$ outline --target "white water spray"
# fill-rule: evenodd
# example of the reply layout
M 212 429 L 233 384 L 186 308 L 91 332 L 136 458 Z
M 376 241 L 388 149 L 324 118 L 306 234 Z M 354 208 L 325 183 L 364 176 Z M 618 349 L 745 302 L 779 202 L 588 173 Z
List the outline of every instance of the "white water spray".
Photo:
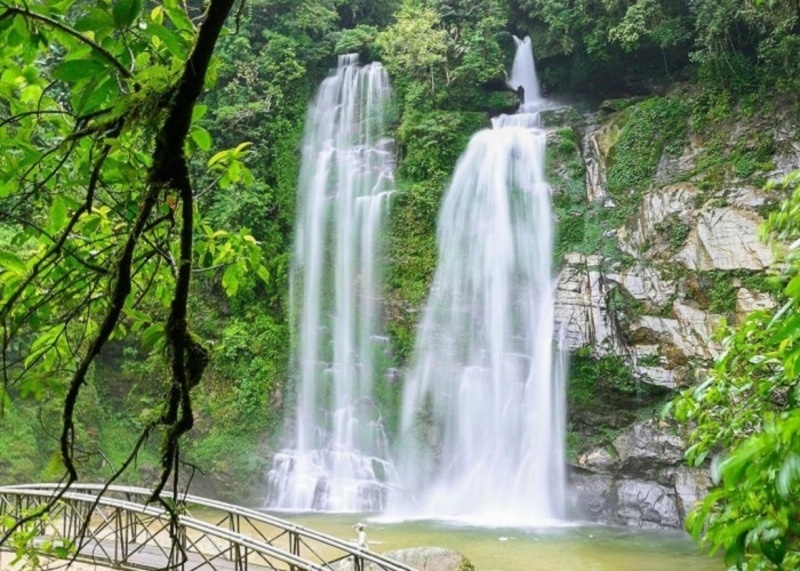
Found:
M 296 328 L 295 359 L 298 383 L 294 446 L 276 454 L 268 479 L 267 507 L 278 509 L 328 511 L 376 511 L 382 509 L 394 472 L 388 458 L 388 443 L 374 398 L 374 382 L 385 373 L 380 362 L 387 338 L 381 336 L 380 234 L 393 184 L 393 153 L 390 139 L 385 135 L 390 91 L 388 75 L 378 62 L 360 68 L 356 55 L 341 56 L 336 71 L 324 81 L 308 114 L 298 195 L 299 214 L 294 255 L 292 292 Z
M 416 344 L 414 368 L 405 386 L 399 468 L 406 493 L 392 511 L 401 516 L 463 519 L 486 525 L 530 525 L 562 518 L 565 502 L 563 365 L 554 346 L 554 285 L 552 277 L 553 223 L 549 189 L 544 176 L 545 134 L 538 126 L 541 105 L 529 37 L 518 44 L 510 85 L 526 89 L 520 113 L 495 119 L 492 128 L 476 133 L 458 163 L 439 218 L 437 238 L 440 258 Z

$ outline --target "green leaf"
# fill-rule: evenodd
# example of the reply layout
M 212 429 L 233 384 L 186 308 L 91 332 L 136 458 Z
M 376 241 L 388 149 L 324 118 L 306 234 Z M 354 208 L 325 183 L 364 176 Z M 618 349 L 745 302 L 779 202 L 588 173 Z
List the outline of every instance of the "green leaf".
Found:
M 67 547 L 63 546 L 56 546 L 53 550 L 53 555 L 61 559 L 66 559 L 71 555 L 70 551 Z
M 117 28 L 125 28 L 130 26 L 140 14 L 142 7 L 142 0 L 118 0 L 114 5 L 112 9 L 112 14 L 114 22 Z
M 69 60 L 62 63 L 53 70 L 52 75 L 54 79 L 72 83 L 84 79 L 96 76 L 106 72 L 106 67 L 93 59 L 79 59 L 75 60 Z
M 86 235 L 92 235 L 99 226 L 101 220 L 100 216 L 94 215 L 88 217 L 82 227 L 82 232 Z
M 114 76 L 104 74 L 93 81 L 89 82 L 75 105 L 75 109 L 82 114 L 88 114 L 99 110 L 105 105 L 109 104 L 114 97 L 120 92 Z
M 192 140 L 196 143 L 199 148 L 204 151 L 210 151 L 212 144 L 212 139 L 210 133 L 204 129 L 199 127 L 194 127 L 191 132 L 191 136 Z
M 208 110 L 208 105 L 197 104 L 193 109 L 192 116 L 192 122 L 197 121 L 201 119 L 201 118 L 205 116 Z
M 223 274 L 222 281 L 223 288 L 225 289 L 227 295 L 231 297 L 237 294 L 239 287 L 239 268 L 234 265 L 228 266 Z
M 193 31 L 194 27 L 187 15 L 184 9 L 177 0 L 164 0 L 163 5 L 166 13 L 172 22 L 176 29 L 183 31 Z
M 53 200 L 49 212 L 49 218 L 53 228 L 57 230 L 63 227 L 67 219 L 68 213 L 66 204 L 63 198 L 57 195 Z
M 210 168 L 224 160 L 228 159 L 231 154 L 231 150 L 224 150 L 217 153 L 210 158 L 207 165 Z
M 761 550 L 770 561 L 776 565 L 781 565 L 785 558 L 787 545 L 786 544 L 785 538 L 779 538 L 775 540 L 764 542 L 761 546 Z
M 111 15 L 105 10 L 98 8 L 92 8 L 85 17 L 78 20 L 75 24 L 75 30 L 83 32 L 93 32 L 96 34 L 101 31 L 105 32 L 111 30 L 115 27 L 115 23 Z
M 182 37 L 178 34 L 158 23 L 148 23 L 145 32 L 159 39 L 166 47 L 171 54 L 176 57 L 183 58 L 186 52 L 186 44 Z
M 269 273 L 265 266 L 259 266 L 257 270 L 257 274 L 265 283 L 269 283 Z
M 152 350 L 157 344 L 161 344 L 165 337 L 165 329 L 163 324 L 159 323 L 157 324 L 153 324 L 146 328 L 142 334 L 141 343 L 143 348 L 147 351 Z
M 6 270 L 21 276 L 24 276 L 27 272 L 27 268 L 25 264 L 17 255 L 7 251 L 0 251 L 0 267 Z

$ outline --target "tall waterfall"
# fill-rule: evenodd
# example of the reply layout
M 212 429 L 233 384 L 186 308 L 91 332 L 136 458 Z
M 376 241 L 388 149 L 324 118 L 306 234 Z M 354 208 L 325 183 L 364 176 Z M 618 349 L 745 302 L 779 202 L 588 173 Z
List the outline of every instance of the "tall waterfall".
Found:
M 524 87 L 524 100 L 519 113 L 494 119 L 493 128 L 475 133 L 457 166 L 438 221 L 438 265 L 416 343 L 414 367 L 405 387 L 402 420 L 403 436 L 399 467 L 406 494 L 399 502 L 399 515 L 474 520 L 485 524 L 516 525 L 534 524 L 564 517 L 564 367 L 554 343 L 554 287 L 551 264 L 553 252 L 553 213 L 544 172 L 545 134 L 539 126 L 540 100 L 529 37 L 518 43 L 510 82 L 511 88 Z
M 380 233 L 387 209 L 387 199 L 393 188 L 393 152 L 390 138 L 386 138 L 387 114 L 391 91 L 387 74 L 378 62 L 360 68 L 357 55 L 340 56 L 337 69 L 324 81 L 308 113 L 298 194 L 299 216 L 294 254 L 292 291 L 295 331 L 294 353 L 298 384 L 293 447 L 282 450 L 275 457 L 268 478 L 267 507 L 280 509 L 327 511 L 374 511 L 382 509 L 395 472 L 387 461 L 388 443 L 374 398 L 374 381 L 384 375 L 381 360 L 387 338 L 381 336 L 381 310 Z

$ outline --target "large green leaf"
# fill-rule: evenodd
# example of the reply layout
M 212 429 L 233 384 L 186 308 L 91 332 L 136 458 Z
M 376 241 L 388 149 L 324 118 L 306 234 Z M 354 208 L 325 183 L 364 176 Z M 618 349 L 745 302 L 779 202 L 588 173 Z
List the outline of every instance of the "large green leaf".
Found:
M 14 253 L 6 251 L 0 251 L 0 267 L 13 273 L 20 275 L 25 275 L 27 271 L 27 268 L 23 261 Z
M 194 127 L 191 132 L 191 136 L 192 140 L 196 143 L 199 148 L 204 151 L 209 151 L 212 146 L 212 139 L 210 133 L 204 129 L 199 127 Z
M 142 0 L 119 0 L 113 5 L 112 12 L 113 19 L 117 28 L 125 28 L 131 26 L 140 14 L 142 7 Z
M 161 41 L 172 55 L 178 57 L 184 57 L 187 50 L 185 41 L 180 35 L 158 23 L 152 22 L 146 26 L 145 32 Z
M 49 218 L 52 225 L 55 230 L 61 229 L 64 225 L 67 219 L 68 213 L 66 204 L 64 200 L 61 196 L 55 196 L 51 204 L 49 212 Z
M 69 60 L 64 62 L 55 68 L 52 73 L 53 78 L 59 80 L 69 82 L 76 82 L 80 80 L 92 77 L 97 76 L 106 72 L 105 66 L 93 59 L 78 59 L 76 60 Z

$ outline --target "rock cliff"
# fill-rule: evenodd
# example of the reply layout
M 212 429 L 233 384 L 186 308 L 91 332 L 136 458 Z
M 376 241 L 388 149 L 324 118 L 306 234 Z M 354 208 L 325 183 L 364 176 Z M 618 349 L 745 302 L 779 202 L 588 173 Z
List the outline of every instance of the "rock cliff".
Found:
M 773 108 L 760 114 L 732 113 L 728 119 L 709 123 L 692 108 L 690 93 L 679 91 L 637 102 L 609 102 L 579 118 L 564 112 L 552 113 L 550 178 L 561 232 L 557 251 L 556 322 L 564 344 L 579 358 L 570 378 L 569 451 L 577 507 L 584 515 L 602 521 L 646 527 L 679 527 L 696 499 L 710 486 L 707 470 L 686 468 L 683 459 L 685 443 L 675 427 L 654 417 L 675 391 L 696 383 L 723 347 L 717 331 L 723 323 L 734 324 L 753 309 L 773 306 L 769 273 L 775 255 L 759 238 L 759 227 L 769 211 L 782 197 L 764 188 L 766 182 L 799 167 L 800 159 L 796 122 L 789 120 L 790 111 Z M 585 393 L 600 394 L 605 402 L 593 408 Z M 592 367 L 613 373 L 592 374 Z

